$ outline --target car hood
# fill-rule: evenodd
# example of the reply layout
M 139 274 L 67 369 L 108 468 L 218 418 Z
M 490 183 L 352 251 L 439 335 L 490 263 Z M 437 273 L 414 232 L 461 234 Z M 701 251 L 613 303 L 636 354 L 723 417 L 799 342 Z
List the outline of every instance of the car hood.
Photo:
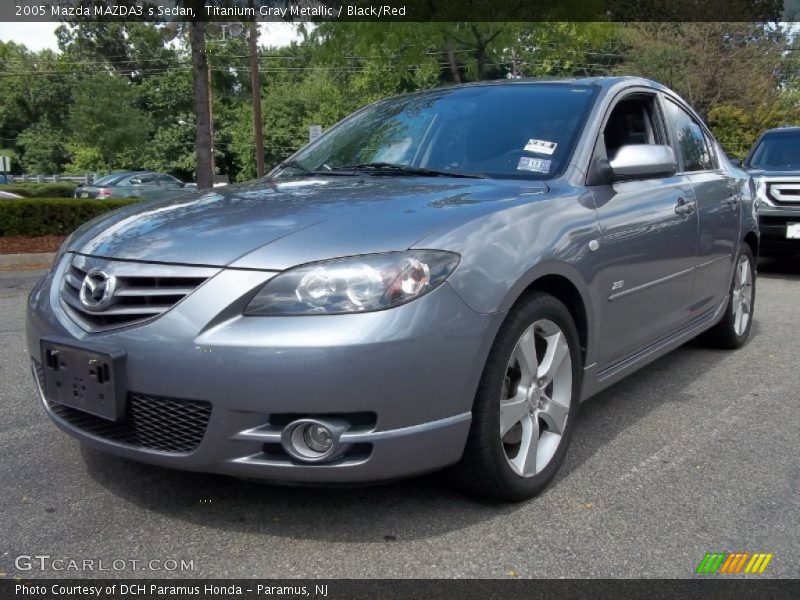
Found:
M 265 269 L 280 269 L 310 261 L 346 255 L 408 249 L 417 240 L 436 229 L 540 196 L 548 189 L 542 182 L 441 178 L 364 176 L 360 177 L 311 177 L 272 182 L 257 182 L 187 194 L 171 199 L 133 205 L 100 217 L 79 229 L 73 237 L 68 249 L 82 254 L 128 260 Z
M 800 177 L 800 170 L 775 170 L 753 169 L 748 169 L 747 172 L 754 177 L 762 177 L 770 179 L 789 178 L 793 178 Z

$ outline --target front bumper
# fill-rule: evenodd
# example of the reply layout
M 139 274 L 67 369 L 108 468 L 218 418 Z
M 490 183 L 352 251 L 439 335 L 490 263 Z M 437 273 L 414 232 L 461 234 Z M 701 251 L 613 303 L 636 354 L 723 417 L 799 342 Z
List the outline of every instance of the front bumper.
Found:
M 64 431 L 90 445 L 121 456 L 168 467 L 289 482 L 360 482 L 386 480 L 439 469 L 459 461 L 466 441 L 473 398 L 489 348 L 503 315 L 473 313 L 447 284 L 418 300 L 391 310 L 366 314 L 302 317 L 241 317 L 240 301 L 272 275 L 268 272 L 223 270 L 166 313 L 147 323 L 99 333 L 84 332 L 63 310 L 57 294 L 66 264 L 66 259 L 34 288 L 29 298 L 26 328 L 28 350 L 34 365 L 41 364 L 40 340 L 55 335 L 89 348 L 98 341 L 125 350 L 128 402 L 146 397 L 149 408 L 177 400 L 211 405 L 210 414 L 198 445 L 189 451 L 167 451 L 137 444 L 138 437 L 109 435 L 107 429 L 88 426 L 82 420 L 65 418 L 61 405 L 49 405 L 39 384 L 39 393 L 49 417 Z M 295 418 L 321 415 L 344 419 L 352 427 L 342 435 L 355 450 L 329 463 L 303 464 L 289 457 L 279 445 L 282 426 Z M 159 424 L 151 410 L 146 424 Z
M 800 239 L 790 239 L 786 237 L 787 223 L 800 223 L 800 208 L 773 207 L 768 205 L 760 204 L 758 210 L 758 215 L 760 235 L 760 255 L 765 256 L 784 253 L 800 253 Z

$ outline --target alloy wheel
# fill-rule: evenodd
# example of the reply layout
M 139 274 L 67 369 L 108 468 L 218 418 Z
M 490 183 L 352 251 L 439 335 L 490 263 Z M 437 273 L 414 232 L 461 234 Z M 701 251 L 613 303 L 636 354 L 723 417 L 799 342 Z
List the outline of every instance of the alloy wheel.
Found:
M 506 459 L 510 467 L 517 475 L 528 478 L 540 473 L 552 460 L 565 432 L 572 396 L 572 365 L 570 349 L 566 335 L 558 325 L 552 321 L 544 319 L 535 322 L 526 329 L 520 337 L 509 359 L 500 397 L 500 436 Z
M 745 333 L 751 317 L 753 293 L 753 284 L 752 269 L 750 261 L 747 256 L 743 255 L 739 259 L 735 272 L 732 296 L 732 304 L 733 324 L 734 330 L 737 336 L 741 336 Z

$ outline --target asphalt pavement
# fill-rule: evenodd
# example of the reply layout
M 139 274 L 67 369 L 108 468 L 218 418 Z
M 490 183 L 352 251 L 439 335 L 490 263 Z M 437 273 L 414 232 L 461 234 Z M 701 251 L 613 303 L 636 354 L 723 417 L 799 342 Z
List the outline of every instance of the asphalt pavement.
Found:
M 25 296 L 42 271 L 0 272 L 0 544 L 0 577 L 374 577 L 691 577 L 706 552 L 774 552 L 774 557 L 762 577 L 800 577 L 800 267 L 797 260 L 761 264 L 752 340 L 737 352 L 710 350 L 693 341 L 583 404 L 571 448 L 559 475 L 544 494 L 526 503 L 499 505 L 464 497 L 437 474 L 387 485 L 356 488 L 315 488 L 277 487 L 218 476 L 179 472 L 131 462 L 86 448 L 51 425 L 35 396 L 23 335 Z M 93 571 L 54 570 L 52 559 L 93 560 Z M 48 555 L 46 570 L 25 568 L 31 555 Z M 184 561 L 191 570 L 181 571 L 169 560 Z M 71 570 L 71 562 L 54 564 Z

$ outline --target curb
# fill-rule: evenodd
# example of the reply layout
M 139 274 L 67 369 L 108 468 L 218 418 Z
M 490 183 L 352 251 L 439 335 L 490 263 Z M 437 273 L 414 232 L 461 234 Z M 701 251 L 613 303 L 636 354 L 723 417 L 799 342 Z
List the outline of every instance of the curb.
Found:
M 0 269 L 5 270 L 12 270 L 16 267 L 31 269 L 34 268 L 49 268 L 55 256 L 55 253 L 36 253 L 34 254 L 0 254 Z

